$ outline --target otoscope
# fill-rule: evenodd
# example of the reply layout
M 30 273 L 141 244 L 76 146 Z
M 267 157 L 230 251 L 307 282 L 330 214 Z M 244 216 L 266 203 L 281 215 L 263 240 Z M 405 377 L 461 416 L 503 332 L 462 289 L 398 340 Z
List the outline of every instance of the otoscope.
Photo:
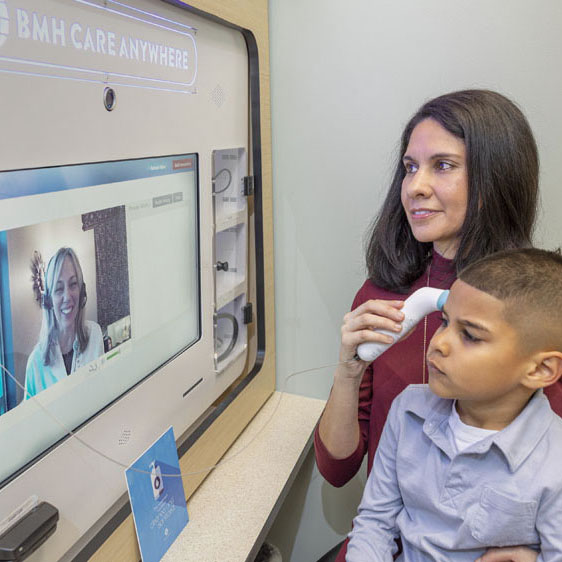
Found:
M 404 302 L 403 308 L 401 309 L 405 316 L 402 325 L 402 330 L 398 333 L 392 332 L 385 330 L 377 330 L 378 333 L 389 335 L 395 339 L 392 343 L 368 342 L 360 344 L 357 348 L 357 357 L 365 361 L 371 362 L 402 338 L 424 317 L 430 313 L 438 310 L 442 310 L 450 291 L 428 287 L 422 287 L 410 295 Z

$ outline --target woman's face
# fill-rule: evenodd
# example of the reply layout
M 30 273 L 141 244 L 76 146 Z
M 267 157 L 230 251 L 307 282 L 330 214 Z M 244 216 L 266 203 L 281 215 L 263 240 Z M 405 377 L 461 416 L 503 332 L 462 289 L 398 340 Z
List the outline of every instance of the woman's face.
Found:
M 460 230 L 463 224 L 466 213 L 468 196 L 468 179 L 465 144 L 461 139 L 451 134 L 436 121 L 429 118 L 420 122 L 413 130 L 403 160 L 406 173 L 402 183 L 401 200 L 414 237 L 421 242 L 432 242 L 437 252 L 448 258 L 454 257 L 458 247 Z
M 67 256 L 65 258 L 61 268 L 59 277 L 54 288 L 52 299 L 55 317 L 60 330 L 65 331 L 75 329 L 75 324 L 79 309 L 79 304 L 80 288 L 77 274 L 71 259 Z

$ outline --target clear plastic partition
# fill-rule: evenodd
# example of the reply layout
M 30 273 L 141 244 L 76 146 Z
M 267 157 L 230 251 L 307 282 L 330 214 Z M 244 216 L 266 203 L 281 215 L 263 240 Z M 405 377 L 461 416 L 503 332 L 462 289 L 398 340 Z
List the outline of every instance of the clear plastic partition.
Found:
M 213 187 L 215 230 L 214 246 L 215 262 L 215 369 L 220 372 L 237 357 L 247 349 L 247 334 L 246 325 L 250 320 L 251 311 L 247 306 L 247 247 L 248 213 L 247 198 L 250 189 L 247 174 L 247 158 L 245 148 L 229 149 L 213 151 Z

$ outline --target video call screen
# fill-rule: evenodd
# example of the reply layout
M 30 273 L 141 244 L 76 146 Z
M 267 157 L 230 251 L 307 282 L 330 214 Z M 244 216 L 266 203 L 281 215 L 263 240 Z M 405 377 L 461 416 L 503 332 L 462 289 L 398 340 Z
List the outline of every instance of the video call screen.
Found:
M 38 432 L 37 408 L 28 406 L 36 398 L 73 429 L 200 337 L 198 170 L 196 154 L 185 155 L 5 172 L 0 172 L 0 302 L 0 358 L 3 368 L 0 378 L 0 448 L 16 452 L 0 460 L 0 481 L 49 447 L 60 437 L 60 427 Z M 27 449 L 14 446 L 29 434 L 38 434 Z

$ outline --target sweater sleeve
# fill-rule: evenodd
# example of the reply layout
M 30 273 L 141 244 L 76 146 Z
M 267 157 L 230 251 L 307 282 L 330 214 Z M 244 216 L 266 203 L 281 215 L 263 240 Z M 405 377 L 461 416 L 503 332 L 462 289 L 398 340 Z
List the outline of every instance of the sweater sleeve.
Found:
M 558 416 L 562 417 L 562 379 L 552 385 L 544 389 L 545 394 L 549 400 L 552 409 Z
M 319 471 L 326 480 L 335 487 L 340 487 L 347 483 L 358 471 L 368 447 L 370 416 L 372 396 L 372 385 L 373 369 L 371 363 L 365 372 L 359 390 L 358 418 L 360 430 L 360 438 L 356 450 L 348 457 L 339 460 L 331 455 L 320 438 L 318 425 L 314 435 L 314 444 L 316 460 Z M 352 310 L 369 299 L 365 294 L 366 283 L 358 292 L 352 304 Z

